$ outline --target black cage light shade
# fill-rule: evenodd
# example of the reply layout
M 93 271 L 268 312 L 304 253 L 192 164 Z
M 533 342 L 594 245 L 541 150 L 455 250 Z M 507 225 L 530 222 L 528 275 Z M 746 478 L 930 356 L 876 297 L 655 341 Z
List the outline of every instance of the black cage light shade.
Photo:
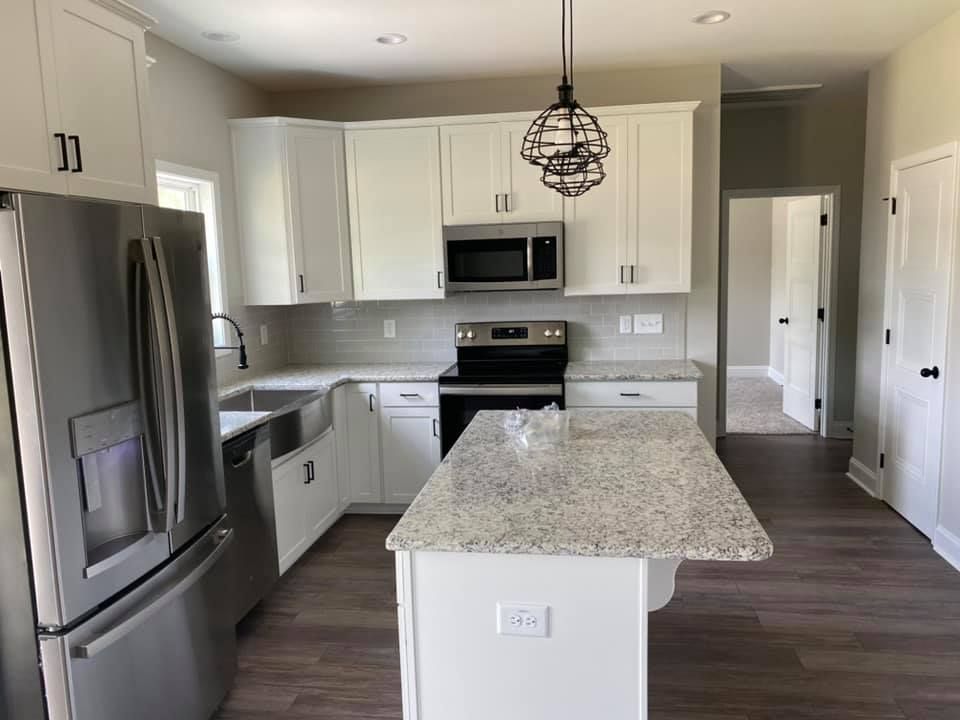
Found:
M 602 182 L 606 175 L 602 162 L 595 158 L 585 158 L 574 154 L 558 155 L 551 159 L 544 168 L 541 179 L 544 185 L 553 189 L 566 197 L 579 197 Z

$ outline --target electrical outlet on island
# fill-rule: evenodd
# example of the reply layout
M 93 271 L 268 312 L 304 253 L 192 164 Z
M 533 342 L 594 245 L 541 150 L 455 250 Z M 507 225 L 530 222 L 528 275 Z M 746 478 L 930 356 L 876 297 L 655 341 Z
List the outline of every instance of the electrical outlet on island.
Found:
M 388 319 L 383 321 L 383 334 L 384 338 L 396 338 L 396 321 L 392 319 Z

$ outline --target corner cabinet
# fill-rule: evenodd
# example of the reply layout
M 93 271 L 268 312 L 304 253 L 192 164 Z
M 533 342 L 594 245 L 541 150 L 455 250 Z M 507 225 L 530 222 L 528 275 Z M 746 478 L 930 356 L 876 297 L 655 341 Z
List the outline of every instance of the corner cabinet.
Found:
M 440 177 L 439 129 L 435 126 L 421 127 L 352 129 L 345 132 L 354 293 L 357 300 L 406 299 L 444 298 L 443 281 L 442 211 Z
M 595 295 L 661 293 L 687 293 L 691 289 L 693 140 L 693 113 L 699 102 L 650 107 L 650 112 L 629 114 L 599 113 L 601 126 L 608 132 L 611 154 L 604 163 L 607 175 L 603 183 L 583 196 L 568 200 L 564 205 L 566 269 L 565 295 Z
M 149 115 L 144 31 L 155 21 L 119 0 L 6 0 L 0 27 L 0 64 L 9 70 L 4 88 L 5 105 L 18 111 L 0 113 L 0 187 L 16 190 L 48 192 L 131 202 L 156 203 L 156 183 L 154 163 L 149 141 Z
M 440 127 L 441 149 L 441 170 L 443 193 L 443 224 L 450 225 L 485 223 L 560 221 L 563 213 L 562 196 L 544 186 L 540 180 L 541 170 L 522 160 L 520 153 L 523 139 L 534 116 L 528 120 L 451 125 Z
M 277 118 L 230 120 L 236 177 L 236 188 L 243 256 L 246 303 L 250 305 L 291 305 L 345 300 L 353 297 L 350 255 L 343 131 L 338 124 Z

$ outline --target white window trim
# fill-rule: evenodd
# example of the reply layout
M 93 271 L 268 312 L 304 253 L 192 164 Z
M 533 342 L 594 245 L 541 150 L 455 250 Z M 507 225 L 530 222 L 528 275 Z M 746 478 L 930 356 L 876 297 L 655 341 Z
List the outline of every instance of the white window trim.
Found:
M 216 238 L 217 257 L 207 259 L 216 265 L 217 287 L 210 286 L 211 298 L 218 298 L 222 312 L 229 313 L 229 295 L 225 273 L 225 248 L 224 243 L 219 173 L 157 159 L 156 164 L 156 173 L 189 182 L 200 180 L 210 183 L 212 195 L 211 201 L 215 209 L 215 218 L 205 217 L 205 232 L 208 238 L 213 234 Z M 214 327 L 214 343 L 226 345 L 233 342 L 231 334 L 223 322 Z M 222 357 L 231 354 L 231 350 L 217 350 L 216 357 Z

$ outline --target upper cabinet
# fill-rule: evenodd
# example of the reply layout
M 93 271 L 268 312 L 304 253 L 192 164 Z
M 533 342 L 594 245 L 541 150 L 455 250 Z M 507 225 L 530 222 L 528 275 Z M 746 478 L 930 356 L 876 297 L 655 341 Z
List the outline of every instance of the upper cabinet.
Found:
M 440 298 L 444 296 L 439 132 L 437 126 L 348 130 L 346 134 L 347 168 L 354 292 L 356 300 Z
M 335 301 L 353 298 L 352 289 L 343 130 L 338 124 L 275 118 L 230 121 L 234 154 L 237 200 L 243 251 L 246 304 L 254 305 L 286 305 Z
M 566 250 L 566 295 L 582 295 L 660 293 L 687 293 L 691 286 L 693 136 L 693 111 L 698 103 L 685 103 L 681 109 L 624 115 L 600 115 L 601 126 L 608 131 L 611 153 L 604 165 L 607 175 L 603 183 L 579 198 L 567 200 L 564 211 Z
M 441 167 L 443 190 L 443 224 L 450 225 L 514 222 L 533 222 L 559 220 L 563 214 L 561 196 L 541 184 L 539 170 L 522 160 L 519 155 L 523 138 L 530 125 L 528 121 L 444 125 L 440 128 L 441 146 Z
M 8 0 L 0 27 L 0 64 L 11 70 L 4 88 L 5 105 L 17 111 L 0 113 L 0 187 L 17 190 L 48 192 L 134 202 L 156 203 L 156 178 L 148 131 L 147 67 L 143 32 L 153 20 L 125 4 L 109 0 Z

